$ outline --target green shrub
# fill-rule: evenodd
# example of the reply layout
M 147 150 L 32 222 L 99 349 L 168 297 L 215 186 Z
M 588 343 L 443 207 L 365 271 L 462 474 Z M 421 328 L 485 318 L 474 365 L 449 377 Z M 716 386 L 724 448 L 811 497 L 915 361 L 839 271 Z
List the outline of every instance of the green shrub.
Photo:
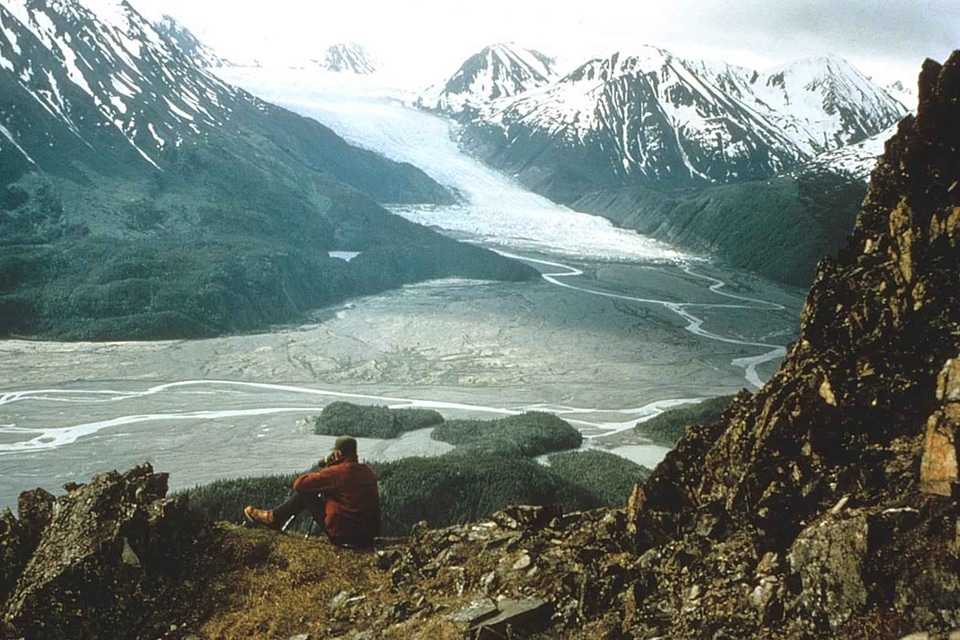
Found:
M 686 426 L 694 424 L 706 424 L 715 422 L 729 406 L 734 396 L 720 396 L 703 401 L 694 405 L 678 407 L 667 411 L 644 422 L 638 423 L 634 429 L 650 439 L 656 444 L 672 448 L 684 434 Z
M 264 509 L 270 509 L 278 506 L 290 497 L 295 474 L 219 480 L 205 485 L 201 485 L 179 493 L 185 493 L 188 497 L 190 508 L 200 512 L 213 521 L 223 521 L 238 524 L 245 522 L 243 510 L 248 505 Z M 322 522 L 316 529 L 309 513 L 302 513 L 287 529 L 304 533 L 312 530 L 318 532 L 323 532 Z
M 549 413 L 529 412 L 517 416 L 491 421 L 467 420 L 450 420 L 438 426 L 432 433 L 431 438 L 457 446 L 460 453 L 516 455 L 531 457 L 557 451 L 578 448 L 582 442 L 582 435 L 568 423 Z
M 381 406 L 365 406 L 344 402 L 335 402 L 325 407 L 316 421 L 314 429 L 318 435 L 349 435 L 355 437 L 379 438 L 383 439 L 394 438 L 404 432 L 427 428 L 441 423 L 445 420 L 437 411 L 413 408 L 405 409 L 392 409 Z
M 385 535 L 407 535 L 412 525 L 424 519 L 433 528 L 479 520 L 509 505 L 522 504 L 544 505 L 559 504 L 567 511 L 595 508 L 601 505 L 589 492 L 570 482 L 551 469 L 528 459 L 490 455 L 460 456 L 450 454 L 433 458 L 412 458 L 376 465 L 383 504 L 382 524 Z
M 603 450 L 591 449 L 590 450 L 555 453 L 549 456 L 550 467 L 566 481 L 575 484 L 589 493 L 601 506 L 612 507 L 620 507 L 626 504 L 635 485 L 644 482 L 651 475 L 651 470 L 615 454 Z

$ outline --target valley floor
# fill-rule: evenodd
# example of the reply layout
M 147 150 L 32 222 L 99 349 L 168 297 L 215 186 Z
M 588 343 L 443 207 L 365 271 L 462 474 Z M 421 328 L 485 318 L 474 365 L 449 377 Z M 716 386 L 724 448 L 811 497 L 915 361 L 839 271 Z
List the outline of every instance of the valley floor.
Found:
M 54 490 L 66 481 L 85 481 L 95 472 L 150 461 L 156 469 L 170 472 L 174 490 L 222 478 L 304 470 L 326 453 L 332 441 L 310 433 L 309 422 L 330 400 L 342 399 L 371 404 L 436 407 L 447 417 L 493 417 L 534 409 L 555 412 L 586 434 L 588 445 L 611 449 L 646 466 L 654 466 L 666 452 L 631 429 L 636 423 L 673 405 L 754 388 L 773 373 L 785 346 L 795 335 L 802 294 L 745 273 L 726 269 L 611 225 L 608 221 L 555 205 L 461 153 L 450 137 L 450 122 L 406 107 L 388 94 L 359 87 L 340 95 L 308 73 L 290 72 L 290 77 L 239 69 L 236 82 L 329 125 L 348 140 L 415 165 L 462 196 L 457 206 L 396 208 L 396 213 L 464 240 L 518 257 L 543 272 L 541 281 L 515 284 L 454 280 L 425 283 L 317 311 L 307 323 L 266 333 L 204 340 L 143 343 L 0 342 L 0 507 L 14 504 L 19 491 L 39 486 Z M 418 432 L 397 441 L 362 441 L 361 456 L 381 460 L 442 453 L 447 447 Z
M 83 481 L 104 468 L 125 468 L 146 460 L 170 474 L 173 489 L 222 478 L 303 470 L 325 454 L 333 439 L 312 435 L 306 422 L 328 403 L 342 398 L 358 403 L 438 407 L 445 416 L 495 417 L 530 409 L 552 410 L 584 432 L 590 445 L 607 447 L 650 467 L 665 454 L 629 428 L 675 402 L 728 394 L 750 385 L 733 360 L 765 353 L 770 349 L 719 342 L 683 330 L 688 322 L 661 306 L 589 294 L 543 281 L 529 285 L 440 280 L 318 311 L 317 322 L 270 333 L 205 340 L 146 343 L 65 343 L 8 341 L 0 346 L 0 506 L 13 505 L 19 491 L 39 486 L 54 490 L 67 481 Z M 747 341 L 785 344 L 792 336 L 800 297 L 743 274 L 727 274 L 703 264 L 697 269 L 726 279 L 739 294 L 780 302 L 786 309 L 690 308 L 706 320 L 703 328 Z M 585 275 L 564 280 L 587 289 L 642 298 L 722 304 L 730 303 L 675 265 L 579 264 Z M 371 459 L 394 459 L 411 455 L 437 455 L 448 447 L 416 432 L 396 441 L 362 441 L 360 454 Z M 771 374 L 777 360 L 759 366 L 763 378 Z

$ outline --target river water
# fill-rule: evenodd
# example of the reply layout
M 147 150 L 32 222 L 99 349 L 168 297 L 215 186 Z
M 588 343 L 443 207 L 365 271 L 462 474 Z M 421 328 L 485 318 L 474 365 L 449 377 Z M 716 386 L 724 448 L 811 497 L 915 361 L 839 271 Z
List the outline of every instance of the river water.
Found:
M 570 421 L 587 436 L 586 446 L 603 447 L 653 467 L 667 450 L 644 441 L 632 426 L 670 407 L 761 385 L 773 372 L 796 330 L 801 295 L 757 277 L 728 269 L 549 202 L 458 152 L 449 121 L 404 106 L 405 93 L 361 78 L 345 80 L 307 71 L 228 70 L 228 79 L 262 97 L 325 123 L 351 142 L 416 165 L 459 194 L 463 203 L 448 207 L 398 207 L 395 213 L 530 263 L 544 274 L 540 282 L 516 284 L 447 280 L 416 285 L 316 312 L 310 322 L 261 334 L 208 340 L 137 343 L 0 342 L 0 507 L 13 505 L 19 492 L 39 485 L 53 491 L 67 481 L 84 481 L 99 470 L 123 469 L 146 459 L 170 475 L 176 489 L 220 478 L 302 470 L 326 454 L 333 440 L 310 433 L 310 422 L 331 400 L 435 408 L 448 417 L 498 417 L 526 410 L 552 411 Z M 441 453 L 449 449 L 422 430 L 392 441 L 361 440 L 361 457 L 380 460 Z

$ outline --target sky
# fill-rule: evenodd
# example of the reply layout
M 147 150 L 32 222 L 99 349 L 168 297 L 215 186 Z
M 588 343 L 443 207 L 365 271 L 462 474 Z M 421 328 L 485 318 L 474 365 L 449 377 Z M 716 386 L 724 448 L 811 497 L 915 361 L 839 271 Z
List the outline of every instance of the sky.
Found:
M 224 56 L 239 61 L 286 62 L 321 57 L 328 45 L 349 40 L 363 45 L 387 67 L 404 69 L 417 79 L 440 80 L 453 73 L 463 60 L 489 43 L 511 41 L 557 57 L 570 68 L 592 57 L 649 43 L 681 56 L 712 59 L 762 69 L 800 58 L 831 53 L 841 56 L 884 85 L 898 79 L 913 85 L 924 57 L 944 60 L 953 48 L 960 48 L 960 0 L 604 0 L 597 2 L 562 0 L 473 0 L 466 2 L 434 0 L 269 0 L 129 0 L 143 14 L 155 18 L 164 13 L 171 15 Z

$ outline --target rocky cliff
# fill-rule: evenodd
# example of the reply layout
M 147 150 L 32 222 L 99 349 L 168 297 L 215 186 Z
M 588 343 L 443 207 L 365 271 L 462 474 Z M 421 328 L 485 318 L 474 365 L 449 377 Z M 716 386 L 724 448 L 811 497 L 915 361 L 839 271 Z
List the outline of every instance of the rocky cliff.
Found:
M 837 259 L 822 262 L 803 313 L 801 335 L 776 375 L 755 397 L 742 396 L 717 424 L 692 429 L 649 480 L 632 512 L 645 589 L 636 593 L 635 612 L 624 621 L 633 628 L 682 635 L 705 629 L 738 637 L 760 633 L 798 637 L 881 637 L 916 629 L 945 629 L 960 626 L 960 583 L 957 578 L 957 510 L 952 496 L 958 476 L 954 444 L 960 396 L 960 140 L 960 52 L 942 66 L 927 60 L 920 77 L 920 110 L 901 124 L 876 170 L 853 234 Z
M 803 314 L 801 336 L 772 380 L 753 397 L 744 391 L 715 424 L 692 426 L 646 484 L 636 488 L 627 509 L 565 514 L 549 508 L 511 508 L 481 522 L 440 530 L 417 528 L 409 540 L 385 541 L 374 554 L 333 548 L 324 541 L 196 523 L 179 501 L 163 498 L 164 479 L 141 467 L 125 474 L 106 474 L 60 498 L 26 493 L 18 521 L 9 512 L 0 517 L 1 586 L 6 637 L 329 638 L 855 638 L 900 637 L 909 633 L 942 634 L 960 627 L 960 523 L 957 437 L 960 409 L 960 51 L 943 66 L 927 61 L 921 74 L 919 110 L 901 124 L 877 169 L 853 234 L 837 259 L 822 263 Z

